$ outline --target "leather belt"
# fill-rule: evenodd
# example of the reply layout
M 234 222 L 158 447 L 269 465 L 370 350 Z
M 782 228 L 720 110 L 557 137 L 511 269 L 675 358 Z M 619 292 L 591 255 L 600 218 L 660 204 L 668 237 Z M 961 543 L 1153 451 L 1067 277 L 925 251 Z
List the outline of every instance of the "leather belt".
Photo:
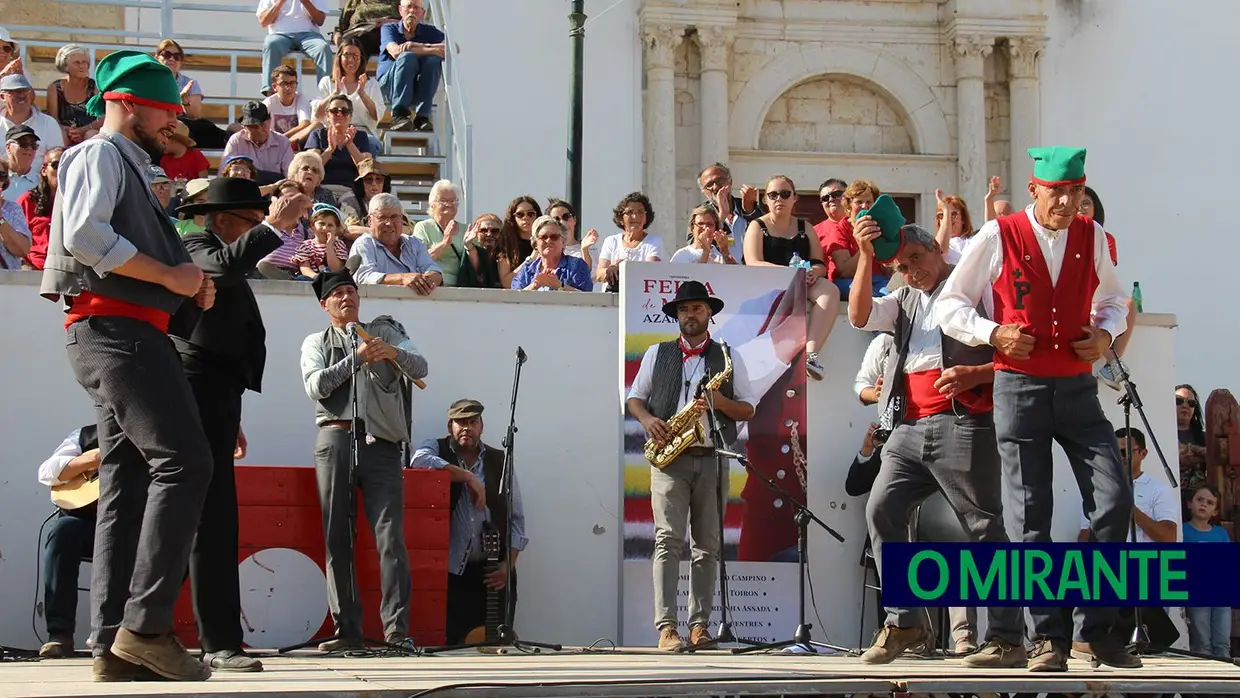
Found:
M 353 428 L 353 420 L 335 420 L 325 422 L 320 425 L 320 428 L 333 428 L 347 430 L 351 431 Z M 358 424 L 360 431 L 365 432 L 365 424 L 364 420 L 358 420 Z

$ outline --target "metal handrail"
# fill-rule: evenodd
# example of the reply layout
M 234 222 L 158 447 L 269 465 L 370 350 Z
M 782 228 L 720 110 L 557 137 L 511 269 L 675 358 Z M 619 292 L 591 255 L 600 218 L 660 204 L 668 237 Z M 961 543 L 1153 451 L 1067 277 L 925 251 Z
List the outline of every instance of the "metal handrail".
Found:
M 472 179 L 472 126 L 467 119 L 468 112 L 460 62 L 454 50 L 457 44 L 453 37 L 453 26 L 448 8 L 448 0 L 430 0 L 430 13 L 447 37 L 448 45 L 444 62 L 443 85 L 447 98 L 449 119 L 447 137 L 450 153 L 445 160 L 448 169 L 447 178 L 454 181 L 460 188 L 462 201 L 461 208 L 467 221 L 473 221 L 472 198 L 469 193 Z

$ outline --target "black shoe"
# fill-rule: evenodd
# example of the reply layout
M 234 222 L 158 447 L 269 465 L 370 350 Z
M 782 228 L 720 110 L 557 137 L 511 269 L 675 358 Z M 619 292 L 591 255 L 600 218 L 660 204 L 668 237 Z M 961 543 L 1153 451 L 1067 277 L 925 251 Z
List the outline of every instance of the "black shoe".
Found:
M 429 117 L 419 115 L 415 117 L 413 124 L 413 129 L 417 131 L 427 132 L 433 131 L 433 126 Z
M 389 130 L 392 131 L 407 131 L 412 129 L 413 123 L 409 115 L 394 115 Z
M 250 656 L 243 650 L 238 649 L 202 654 L 202 662 L 214 670 L 236 672 L 256 672 L 264 670 L 260 660 Z

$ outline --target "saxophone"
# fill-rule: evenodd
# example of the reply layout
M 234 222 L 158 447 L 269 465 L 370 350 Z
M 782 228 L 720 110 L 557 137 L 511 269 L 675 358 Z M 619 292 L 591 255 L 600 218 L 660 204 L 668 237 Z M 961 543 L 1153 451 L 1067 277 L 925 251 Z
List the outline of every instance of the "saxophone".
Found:
M 660 469 L 664 468 L 689 448 L 704 444 L 706 435 L 701 423 L 701 418 L 704 410 L 698 406 L 696 399 L 687 405 L 666 422 L 673 435 L 666 443 L 661 444 L 652 439 L 646 441 L 643 454 L 651 464 Z M 696 397 L 701 397 L 705 391 L 715 391 L 732 375 L 732 364 L 728 345 L 724 342 L 720 342 L 724 355 L 724 369 L 699 386 Z

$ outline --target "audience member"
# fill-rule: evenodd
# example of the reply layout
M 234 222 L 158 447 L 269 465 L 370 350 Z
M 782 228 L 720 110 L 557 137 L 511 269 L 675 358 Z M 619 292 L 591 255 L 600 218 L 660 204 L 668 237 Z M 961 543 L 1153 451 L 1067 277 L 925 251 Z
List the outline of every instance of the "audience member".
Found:
M 829 178 L 820 185 L 819 196 L 823 211 L 827 219 L 814 227 L 825 250 L 829 240 L 823 240 L 826 229 L 823 225 L 827 220 L 837 224 L 848 217 L 848 211 L 844 202 L 844 194 L 848 184 L 842 180 L 835 178 Z
M 1188 624 L 1190 651 L 1226 658 L 1231 656 L 1232 608 L 1225 607 L 1208 607 L 1186 608 Z M 1228 543 L 1232 542 L 1226 530 L 1211 521 L 1218 514 L 1219 490 L 1209 485 L 1199 487 L 1189 495 L 1190 519 L 1183 524 L 1183 542 L 1188 543 Z
M 270 75 L 271 94 L 262 101 L 272 118 L 272 128 L 296 145 L 302 145 L 314 127 L 313 107 L 310 99 L 301 92 L 298 74 L 292 67 L 281 64 L 274 69 Z
M 332 55 L 331 46 L 319 31 L 326 19 L 329 8 L 326 0 L 259 0 L 256 13 L 260 26 L 268 30 L 263 45 L 262 76 L 271 76 L 276 66 L 280 65 L 286 55 L 295 50 L 301 51 L 315 63 L 317 77 L 321 79 L 329 74 Z
M 378 139 L 379 123 L 385 112 L 383 96 L 377 80 L 370 77 L 367 71 L 369 57 L 357 39 L 345 38 L 338 45 L 332 73 L 319 81 L 319 99 L 313 103 L 314 119 L 326 125 L 330 120 L 327 113 L 327 101 L 334 96 L 343 95 L 351 102 L 351 123 L 361 132 L 365 132 L 371 140 L 372 152 L 378 153 L 381 149 Z
M 352 186 L 357 211 L 367 211 L 370 199 L 378 193 L 391 193 L 391 179 L 380 162 L 372 157 L 364 160 L 357 165 L 359 173 Z M 361 216 L 355 212 L 347 217 L 345 239 L 351 242 L 361 235 L 368 232 L 368 228 Z
M 38 184 L 39 174 L 33 165 L 37 157 L 42 158 L 44 151 L 38 134 L 27 124 L 6 127 L 5 146 L 9 176 L 9 180 L 3 192 L 7 199 L 15 202 L 20 195 L 35 188 Z M 59 137 L 59 127 L 56 132 Z
M 0 268 L 12 270 L 20 269 L 22 265 L 21 261 L 31 250 L 31 235 L 23 209 L 18 203 L 19 197 L 6 189 L 0 195 L 0 244 Z M 11 177 L 8 164 L 0 159 L 0 183 L 11 185 L 8 181 Z
M 170 211 L 172 201 L 173 189 L 172 181 L 163 169 L 157 166 L 151 166 L 151 186 L 152 190 L 165 212 L 169 214 L 170 219 L 175 225 L 175 219 Z
M 462 231 L 456 217 L 459 206 L 460 194 L 459 188 L 448 180 L 439 180 L 432 186 L 429 198 L 429 218 L 418 222 L 414 227 L 412 234 L 426 246 L 429 254 L 442 271 L 445 286 L 456 286 L 459 269 L 465 254 Z
M 619 292 L 619 264 L 624 261 L 660 261 L 664 257 L 660 239 L 648 236 L 648 227 L 655 221 L 655 212 L 648 197 L 640 192 L 632 192 L 620 200 L 613 210 L 613 222 L 622 232 L 607 237 L 603 243 L 594 280 L 606 283 L 606 292 Z
M 195 178 L 186 183 L 184 193 L 181 201 L 182 205 L 201 203 L 204 194 L 209 185 L 210 180 L 206 178 Z M 178 232 L 182 236 L 192 233 L 205 231 L 205 213 L 198 213 L 177 221 L 175 226 Z
M 18 46 L 12 39 L 11 35 L 6 28 L 0 26 L 0 63 L 3 67 L 0 71 L 0 76 L 12 74 L 23 74 L 24 68 Z
M 403 207 L 399 199 L 391 194 L 378 194 L 371 199 L 368 207 L 371 232 L 359 238 L 354 244 L 350 254 L 360 258 L 355 277 L 359 284 L 401 285 L 414 291 L 419 295 L 430 295 L 434 289 L 444 284 L 442 271 L 429 254 L 425 245 L 416 237 L 402 234 Z
M 536 246 L 536 254 L 521 264 L 510 287 L 514 290 L 580 291 L 589 292 L 593 290 L 593 283 L 590 277 L 590 271 L 584 260 L 564 254 L 564 242 L 567 236 L 567 228 L 564 223 L 544 214 L 533 223 L 533 234 Z
M 335 194 L 321 185 L 324 172 L 322 161 L 317 153 L 304 151 L 294 156 L 288 170 L 288 180 L 273 185 L 277 190 L 281 187 L 295 185 L 316 203 L 325 203 L 342 210 L 346 218 L 354 209 L 343 206 Z M 285 237 L 282 246 L 259 263 L 258 270 L 265 278 L 292 280 L 300 275 L 300 268 L 291 261 L 298 245 L 312 236 L 308 220 L 303 220 L 291 234 Z
M 1127 462 L 1131 454 L 1130 469 L 1134 501 L 1133 513 L 1136 526 L 1136 543 L 1176 543 L 1181 517 L 1181 511 L 1175 497 L 1174 490 L 1160 478 L 1156 478 L 1143 471 L 1142 464 L 1148 453 L 1145 433 L 1133 428 L 1128 430 L 1120 429 L 1115 432 L 1121 462 Z M 1091 541 L 1091 526 L 1089 517 L 1083 511 L 1077 542 Z M 1129 542 L 1134 542 L 1129 534 Z
M 231 177 L 249 179 L 256 182 L 258 181 L 259 174 L 251 156 L 242 154 L 243 155 L 235 155 L 223 158 L 219 170 L 219 176 L 224 177 Z
M 185 52 L 177 42 L 171 39 L 164 39 L 157 46 L 154 54 L 157 61 L 169 68 L 176 78 L 179 87 L 184 113 L 178 117 L 188 128 L 190 135 L 200 148 L 213 149 L 224 148 L 231 132 L 236 130 L 240 127 L 234 124 L 226 130 L 220 128 L 210 120 L 202 117 L 204 93 L 197 81 L 180 72 L 185 58 Z
M 263 185 L 279 182 L 293 160 L 293 151 L 289 140 L 282 133 L 272 131 L 272 120 L 266 106 L 262 102 L 252 101 L 242 106 L 240 122 L 243 128 L 230 137 L 223 151 L 224 159 L 240 154 L 249 156 L 258 171 L 258 184 Z
M 533 222 L 542 215 L 542 210 L 536 200 L 527 194 L 514 199 L 507 208 L 496 251 L 496 259 L 502 288 L 510 288 L 517 269 L 521 264 L 533 254 L 532 233 Z
M 883 380 L 890 351 L 894 341 L 893 335 L 887 333 L 877 333 L 871 341 L 864 354 L 860 368 L 854 380 L 854 391 L 864 405 L 873 405 L 879 402 L 882 394 Z
M 992 176 L 989 181 L 987 193 L 984 198 L 985 214 L 986 223 L 994 219 L 1000 215 L 996 211 L 996 207 L 997 203 L 996 199 L 1002 188 L 1001 178 L 998 176 Z
M 827 277 L 837 287 L 841 301 L 847 301 L 855 272 L 859 248 L 853 232 L 858 213 L 869 208 L 881 193 L 877 185 L 868 180 L 857 179 L 844 190 L 843 201 L 847 215 L 838 221 L 828 218 L 815 229 L 821 241 L 825 239 L 824 254 L 827 267 Z M 874 260 L 872 270 L 872 288 L 875 296 L 881 295 L 891 279 L 890 273 L 883 263 Z
M 770 212 L 752 221 L 745 236 L 745 264 L 753 266 L 789 266 L 796 256 L 812 265 L 806 270 L 807 300 L 810 304 L 806 346 L 806 371 L 813 380 L 822 380 L 826 372 L 819 361 L 819 354 L 824 348 L 838 314 L 840 291 L 827 279 L 827 267 L 823 260 L 823 250 L 817 236 L 807 234 L 805 221 L 792 215 L 797 200 L 795 184 L 787 176 L 778 175 L 767 181 L 765 195 Z
M 64 151 L 64 147 L 53 147 L 46 152 L 39 172 L 39 181 L 35 188 L 20 195 L 16 200 L 24 215 L 24 220 L 30 233 L 30 246 L 25 258 L 25 265 L 32 269 L 41 271 L 44 267 L 49 242 L 51 215 L 58 186 L 57 172 L 61 155 Z
M 1206 461 L 1206 434 L 1203 416 L 1203 404 L 1194 388 L 1188 384 L 1180 384 L 1175 387 L 1175 396 L 1179 450 L 1179 470 L 1181 483 L 1181 492 L 1187 496 L 1196 489 L 1208 484 Z
M 995 218 L 1006 216 L 1013 214 L 1016 210 L 1009 201 L 1003 200 L 995 200 L 993 207 Z
M 383 25 L 380 34 L 380 60 L 378 68 L 379 83 L 392 109 L 391 130 L 408 130 L 429 131 L 433 129 L 430 117 L 434 98 L 438 89 L 447 49 L 444 33 L 432 25 L 422 22 L 426 13 L 423 0 L 401 0 L 399 7 L 401 20 Z
M 71 658 L 73 654 L 79 592 L 78 581 L 82 561 L 93 556 L 98 505 L 92 504 L 76 509 L 58 509 L 44 545 L 43 570 L 44 577 L 43 604 L 48 640 L 39 650 L 40 658 Z M 38 470 L 38 481 L 48 488 L 94 477 L 99 470 L 100 456 L 97 426 L 92 424 L 72 431 Z
M 168 138 L 164 153 L 160 159 L 159 164 L 172 179 L 187 181 L 191 179 L 208 177 L 211 164 L 196 146 L 196 142 L 190 137 L 188 129 L 184 123 L 177 122 L 174 133 Z
M 344 267 L 348 254 L 348 249 L 342 238 L 343 224 L 343 214 L 334 205 L 314 204 L 309 220 L 315 238 L 305 240 L 300 243 L 291 259 L 292 263 L 297 265 L 304 280 L 310 280 L 322 271 L 338 271 Z
M 699 206 L 691 212 L 689 227 L 690 243 L 674 252 L 669 262 L 678 263 L 715 263 L 738 264 L 730 250 L 728 230 L 720 226 L 720 216 L 715 206 L 708 203 Z
M 90 76 L 90 55 L 86 49 L 76 44 L 68 44 L 58 50 L 54 63 L 56 70 L 65 76 L 54 80 L 47 88 L 47 114 L 60 124 L 64 143 L 71 146 L 95 135 L 104 121 L 90 115 L 86 108 L 86 102 L 97 93 L 97 85 Z
M 466 263 L 462 264 L 458 274 L 458 286 L 476 288 L 500 288 L 500 276 L 496 258 L 498 243 L 503 226 L 502 222 L 496 214 L 488 213 L 477 217 L 466 232 L 464 240 L 467 252 Z
M 578 238 L 577 233 L 578 220 L 575 209 L 570 203 L 561 199 L 550 198 L 546 210 L 548 215 L 564 224 L 568 231 L 566 239 L 564 254 L 582 259 L 586 263 L 587 267 L 592 269 L 594 263 L 590 249 L 598 242 L 598 231 L 590 228 L 583 239 Z
M 733 181 L 730 169 L 722 163 L 715 163 L 706 167 L 699 173 L 698 180 L 699 187 L 707 202 L 715 209 L 719 216 L 719 226 L 730 237 L 729 244 L 734 245 L 739 239 L 743 248 L 744 235 L 750 221 L 766 212 L 756 188 L 746 185 L 741 186 L 739 196 L 732 194 Z
M 944 196 L 941 189 L 936 189 L 936 240 L 940 249 L 944 251 L 944 257 L 948 264 L 953 265 L 958 263 L 969 241 L 976 231 L 973 226 L 967 204 L 961 197 L 953 195 Z
M 325 100 L 330 121 L 325 125 L 317 128 L 307 138 L 306 149 L 321 154 L 325 165 L 325 175 L 324 180 L 326 184 L 348 189 L 358 177 L 358 163 L 368 157 L 374 157 L 378 154 L 366 133 L 351 125 L 352 104 L 349 98 L 343 95 L 336 95 Z
M 337 25 L 338 39 L 358 38 L 366 55 L 377 55 L 381 52 L 380 39 L 381 27 L 390 22 L 399 21 L 399 0 L 346 0 L 343 4 Z
M 46 149 L 64 145 L 63 135 L 59 123 L 52 117 L 40 111 L 34 103 L 34 91 L 28 79 L 22 73 L 0 76 L 0 98 L 5 108 L 0 117 L 0 128 L 7 133 L 17 126 L 24 126 L 30 129 L 36 140 L 36 151 L 31 154 L 31 162 L 41 162 Z

